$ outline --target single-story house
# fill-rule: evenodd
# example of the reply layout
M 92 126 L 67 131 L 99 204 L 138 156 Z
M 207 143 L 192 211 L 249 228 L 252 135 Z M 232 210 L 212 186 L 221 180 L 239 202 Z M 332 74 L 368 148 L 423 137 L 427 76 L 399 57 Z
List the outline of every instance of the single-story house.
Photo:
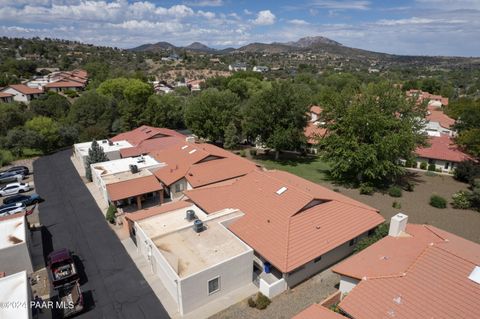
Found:
M 428 140 L 429 146 L 417 148 L 415 152 L 417 156 L 416 160 L 418 168 L 422 162 L 429 164 L 434 164 L 436 169 L 442 172 L 450 173 L 454 170 L 458 163 L 472 158 L 469 155 L 460 150 L 449 135 L 442 134 L 439 136 L 430 136 Z
M 166 165 L 149 156 L 143 156 L 118 159 L 99 163 L 91 164 L 92 180 L 101 192 L 106 204 L 110 203 L 117 204 L 125 201 L 131 204 L 134 200 L 140 210 L 142 201 L 153 196 L 154 199 L 158 198 L 159 204 L 163 204 L 163 187 L 152 172 Z
M 0 318 L 5 319 L 32 319 L 32 310 L 30 306 L 30 303 L 32 299 L 30 284 L 27 275 L 27 271 L 22 271 L 0 278 L 0 301 L 2 305 L 0 308 Z
M 3 103 L 10 103 L 14 101 L 13 96 L 14 98 L 14 94 L 10 93 L 2 92 L 0 92 L 0 102 Z
M 245 215 L 230 224 L 227 228 L 255 251 L 254 262 L 256 281 L 261 292 L 267 296 L 272 297 L 318 273 L 352 253 L 357 241 L 373 233 L 374 229 L 384 221 L 383 217 L 373 208 L 316 184 L 286 172 L 280 171 L 263 171 L 255 170 L 229 185 L 191 190 L 185 192 L 185 196 L 198 207 L 208 214 L 213 214 L 226 208 L 233 208 L 241 210 Z
M 307 138 L 307 145 L 308 143 L 307 151 L 316 154 L 318 149 L 315 147 L 318 143 L 318 139 L 326 135 L 326 128 L 324 127 L 325 123 L 320 120 L 320 116 L 322 111 L 321 107 L 316 105 L 312 105 L 308 114 L 310 118 L 304 130 L 305 137 Z
M 269 70 L 270 69 L 266 66 L 254 66 L 252 70 L 255 72 L 264 73 L 268 72 Z
M 146 259 L 151 267 L 152 272 L 156 274 L 177 306 L 180 314 L 184 315 L 213 301 L 223 300 L 228 303 L 228 294 L 252 283 L 253 250 L 228 230 L 228 225 L 243 215 L 240 211 L 233 209 L 226 209 L 216 214 L 206 214 L 195 205 L 186 201 L 178 201 L 128 214 L 126 219 L 130 234 L 141 253 Z
M 476 318 L 480 312 L 480 245 L 447 232 L 430 225 L 421 225 L 407 224 L 408 216 L 400 213 L 392 218 L 389 235 L 366 249 L 335 266 L 332 270 L 341 275 L 340 288 L 344 296 L 338 307 L 350 318 L 357 319 L 388 318 L 408 319 L 439 318 Z
M 56 92 L 63 92 L 68 90 L 79 91 L 83 90 L 85 86 L 86 85 L 79 82 L 78 82 L 70 80 L 61 80 L 49 83 L 44 86 L 46 90 Z
M 453 127 L 455 123 L 455 120 L 451 118 L 443 112 L 439 106 L 434 103 L 429 103 L 427 110 L 426 123 L 425 128 L 425 132 L 430 136 L 440 136 L 440 134 L 446 134 L 450 136 L 455 136 L 455 131 Z
M 183 143 L 161 151 L 151 153 L 151 155 L 161 162 L 165 162 L 167 166 L 154 172 L 155 176 L 161 181 L 164 186 L 166 194 L 171 200 L 179 200 L 183 195 L 183 191 L 196 188 L 209 186 L 231 180 L 244 175 L 258 168 L 255 163 L 213 145 L 205 143 L 196 143 L 192 141 Z
M 102 149 L 109 160 L 114 160 L 121 158 L 120 150 L 127 148 L 131 148 L 132 146 L 128 141 L 124 140 L 118 140 L 114 141 L 106 139 L 97 141 L 97 142 Z M 73 156 L 80 165 L 82 169 L 82 175 L 85 175 L 85 168 L 87 164 L 86 161 L 92 142 L 85 142 L 81 143 L 74 144 L 74 151 Z
M 187 87 L 191 90 L 189 91 L 200 91 L 202 83 L 204 83 L 204 80 L 190 80 L 185 83 L 187 83 Z
M 0 270 L 8 274 L 12 274 L 21 271 L 33 272 L 33 268 L 30 253 L 30 234 L 26 218 L 24 214 L 17 214 L 9 216 L 0 219 Z
M 425 101 L 429 102 L 428 103 L 432 102 L 436 102 L 440 103 L 441 106 L 448 106 L 449 102 L 449 99 L 440 95 L 435 95 L 430 93 L 415 89 L 412 89 L 406 92 L 406 94 L 409 97 L 415 98 L 418 103 L 422 103 Z
M 247 71 L 247 64 L 242 62 L 237 62 L 228 66 L 230 71 L 236 71 L 234 72 L 241 71 Z
M 0 91 L 1 93 L 12 94 L 13 96 L 13 100 L 18 102 L 22 102 L 27 104 L 32 100 L 37 98 L 44 94 L 42 90 L 34 88 L 31 88 L 26 85 L 22 84 L 11 84 L 4 88 Z
M 124 140 L 130 143 L 133 146 L 131 147 L 138 146 L 143 142 L 147 140 L 160 139 L 164 139 L 170 137 L 176 137 L 180 138 L 184 140 L 185 136 L 182 134 L 170 129 L 164 128 L 159 128 L 143 125 L 133 130 L 121 133 L 109 139 L 114 142 Z

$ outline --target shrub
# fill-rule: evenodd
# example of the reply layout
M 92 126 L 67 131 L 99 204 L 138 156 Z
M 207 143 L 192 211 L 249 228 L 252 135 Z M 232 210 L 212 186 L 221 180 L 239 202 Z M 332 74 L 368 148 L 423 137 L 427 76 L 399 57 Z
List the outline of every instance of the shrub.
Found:
M 241 150 L 239 153 L 240 156 L 242 157 L 246 157 L 246 153 L 245 150 Z
M 377 227 L 372 235 L 364 238 L 359 241 L 358 242 L 354 248 L 354 253 L 355 253 L 359 252 L 373 244 L 387 235 L 388 235 L 389 229 L 389 224 L 387 223 L 383 223 Z
M 407 181 L 405 185 L 405 190 L 408 192 L 413 192 L 415 187 L 415 184 L 413 182 L 409 181 Z
M 117 208 L 112 204 L 111 203 L 107 211 L 106 216 L 106 220 L 112 224 L 116 223 L 115 222 L 115 215 L 117 211 Z
M 428 171 L 436 171 L 436 167 L 435 164 L 429 164 L 428 167 Z
M 470 196 L 470 194 L 466 191 L 461 191 L 457 192 L 452 195 L 452 201 L 453 199 L 452 205 L 454 208 L 463 209 L 467 209 L 471 207 Z
M 388 193 L 391 197 L 402 197 L 402 191 L 400 187 L 396 186 L 393 186 L 389 188 Z
M 359 189 L 360 194 L 368 195 L 372 195 L 374 193 L 374 189 L 370 184 L 366 183 L 361 183 Z
M 416 161 L 412 161 L 411 166 L 409 167 L 416 168 L 418 167 L 418 163 Z
M 446 208 L 447 204 L 447 200 L 444 198 L 438 195 L 432 195 L 430 198 L 430 205 L 437 208 L 442 208 L 440 209 Z
M 420 169 L 425 170 L 427 169 L 427 163 L 425 162 L 421 162 L 420 165 Z
M 248 306 L 252 308 L 255 308 L 257 305 L 254 299 L 252 298 L 254 297 L 250 297 L 249 299 L 248 297 L 247 303 L 248 301 Z
M 0 166 L 8 165 L 9 164 L 14 160 L 14 156 L 12 154 L 9 150 L 2 150 L 4 149 L 0 150 Z
M 249 151 L 250 155 L 253 157 L 257 155 L 257 150 L 255 148 L 251 148 Z
M 400 203 L 396 201 L 395 200 L 392 204 L 392 207 L 396 209 L 401 209 L 401 203 Z
M 480 165 L 476 163 L 473 161 L 465 161 L 458 163 L 458 164 L 454 171 L 454 178 L 462 182 L 468 183 L 472 183 L 472 182 L 476 177 L 480 177 Z
M 256 308 L 260 310 L 266 309 L 271 302 L 271 300 L 267 297 L 261 293 L 259 292 L 257 295 L 256 304 Z

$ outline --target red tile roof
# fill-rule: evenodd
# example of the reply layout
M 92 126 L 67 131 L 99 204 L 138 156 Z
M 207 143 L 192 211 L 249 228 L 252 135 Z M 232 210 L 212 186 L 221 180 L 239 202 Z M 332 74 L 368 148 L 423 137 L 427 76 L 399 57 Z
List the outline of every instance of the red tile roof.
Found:
M 5 98 L 14 96 L 13 94 L 2 92 L 0 92 L 0 98 Z
M 345 317 L 340 314 L 334 312 L 322 306 L 317 304 L 313 304 L 292 318 L 293 319 L 346 319 L 346 317 Z
M 386 318 L 411 319 L 430 318 L 475 318 L 480 312 L 480 284 L 476 283 L 468 278 L 474 268 L 480 264 L 480 245 L 434 227 L 425 225 L 407 225 L 407 236 L 394 238 L 387 237 L 363 251 L 334 267 L 334 271 L 353 278 L 366 276 L 343 300 L 340 304 L 341 309 L 355 319 Z
M 426 158 L 431 159 L 443 160 L 453 162 L 460 162 L 471 158 L 469 155 L 461 151 L 451 138 L 447 135 L 442 134 L 438 137 L 433 136 L 429 138 L 428 142 L 431 146 L 417 148 L 415 151 L 418 157 Z
M 23 84 L 12 84 L 3 89 L 4 90 L 11 88 L 21 93 L 26 95 L 41 94 L 43 93 L 43 91 L 35 88 L 31 88 Z
M 125 218 L 126 218 L 132 221 L 137 221 L 141 220 L 161 214 L 179 209 L 188 207 L 193 205 L 192 203 L 187 201 L 178 201 L 174 202 L 171 202 L 157 206 L 152 207 L 140 210 L 134 213 L 126 213 Z
M 185 138 L 174 136 L 165 136 L 165 137 L 149 139 L 142 141 L 136 146 L 128 148 L 121 149 L 120 153 L 123 158 L 129 157 L 133 157 L 141 155 L 149 154 L 155 152 L 156 152 L 170 148 L 176 145 L 185 144 Z
M 121 133 L 111 138 L 112 142 L 113 141 L 127 140 L 131 145 L 136 146 L 142 142 L 149 139 L 160 138 L 170 136 L 174 136 L 185 139 L 185 136 L 173 130 L 165 128 L 158 128 L 144 125 L 132 130 L 127 132 Z
M 44 86 L 47 88 L 70 88 L 68 87 L 83 88 L 84 86 L 84 84 L 78 83 L 80 82 L 64 80 L 59 80 L 61 81 L 53 82 L 49 83 Z
M 318 115 L 320 115 L 323 110 L 320 106 L 314 105 L 313 104 L 310 108 L 310 112 L 313 113 L 314 113 Z
M 442 110 L 432 105 L 428 105 L 428 113 L 426 117 L 427 120 L 433 122 L 437 122 L 443 127 L 449 129 L 451 129 L 454 124 L 455 124 L 455 120 L 446 115 Z
M 160 182 L 152 175 L 146 176 L 130 179 L 124 181 L 108 184 L 106 186 L 110 201 L 115 201 L 124 199 L 148 193 L 162 190 L 163 188 Z
M 305 137 L 307 138 L 307 142 L 310 144 L 316 144 L 318 143 L 318 139 L 326 135 L 327 130 L 323 127 L 319 127 L 319 123 L 309 122 L 308 121 L 307 125 L 304 130 Z
M 152 153 L 151 155 L 158 160 L 168 165 L 153 172 L 164 184 L 168 186 L 185 177 L 192 187 L 198 187 L 242 176 L 257 168 L 256 164 L 225 150 L 210 144 L 204 143 L 189 143 L 185 142 L 162 151 Z
M 245 212 L 244 216 L 230 225 L 229 229 L 264 257 L 282 272 L 289 272 L 375 227 L 384 221 L 375 209 L 342 195 L 288 173 L 279 171 L 253 171 L 231 185 L 186 191 L 185 195 L 209 214 L 225 208 L 235 208 Z M 288 188 L 281 194 L 277 194 L 282 187 Z

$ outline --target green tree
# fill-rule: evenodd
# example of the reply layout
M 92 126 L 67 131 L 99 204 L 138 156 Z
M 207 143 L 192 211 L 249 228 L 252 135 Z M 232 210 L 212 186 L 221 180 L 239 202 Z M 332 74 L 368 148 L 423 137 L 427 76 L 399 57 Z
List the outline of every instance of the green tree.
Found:
M 258 139 L 267 146 L 276 150 L 276 158 L 278 159 L 280 150 L 293 150 L 302 148 L 306 141 L 304 134 L 304 128 L 307 122 L 307 112 L 310 101 L 311 93 L 307 86 L 294 84 L 286 81 L 279 83 L 274 83 L 271 88 L 264 89 L 249 100 L 243 111 L 243 128 L 245 135 L 253 139 Z
M 18 126 L 22 126 L 25 122 L 30 116 L 30 114 L 24 105 L 15 103 L 0 103 L 0 135 L 5 136 L 9 130 L 13 128 Z
M 25 123 L 25 128 L 34 132 L 38 135 L 38 147 L 42 152 L 47 153 L 52 151 L 57 148 L 59 139 L 59 126 L 57 122 L 52 119 L 48 117 L 42 116 L 38 116 L 33 118 Z
M 58 120 L 64 118 L 68 113 L 70 109 L 71 105 L 67 98 L 63 96 L 56 93 L 50 93 L 42 97 L 34 100 L 30 102 L 30 108 L 35 115 L 51 117 Z
M 173 94 L 160 95 L 153 95 L 149 98 L 145 109 L 142 115 L 143 120 L 150 125 L 158 127 L 164 127 L 176 129 L 185 127 L 183 122 L 184 106 L 186 102 L 186 99 Z
M 225 135 L 224 147 L 228 149 L 233 149 L 239 142 L 238 131 L 236 126 L 234 122 L 232 120 L 226 128 Z
M 103 149 L 98 143 L 96 140 L 93 140 L 90 148 L 88 152 L 88 155 L 85 162 L 86 168 L 85 166 L 86 172 L 86 178 L 90 181 L 92 181 L 92 177 L 91 166 L 89 165 L 93 164 L 107 161 L 109 160 L 105 153 L 104 153 Z
M 115 115 L 115 110 L 114 110 L 111 98 L 101 95 L 94 91 L 87 91 L 74 102 L 70 110 L 68 117 L 69 123 L 77 126 L 81 129 L 93 126 L 101 127 L 108 132 L 110 128 Z
M 201 92 L 199 95 L 192 98 L 187 105 L 185 112 L 185 123 L 194 133 L 201 137 L 206 138 L 212 141 L 224 141 L 225 131 L 230 121 L 238 116 L 238 108 L 240 101 L 237 95 L 228 90 L 222 91 L 215 89 L 208 89 Z
M 422 123 L 418 118 L 423 118 L 425 111 L 425 106 L 417 106 L 411 99 L 406 99 L 403 92 L 395 88 L 390 83 L 371 84 L 353 96 L 344 96 L 342 102 L 335 105 L 325 105 L 323 113 L 327 120 L 326 127 L 329 133 L 320 141 L 320 153 L 323 159 L 331 162 L 331 174 L 334 179 L 357 183 L 368 182 L 373 183 L 393 181 L 404 173 L 404 168 L 397 164 L 399 158 L 410 160 L 416 147 L 425 142 L 425 136 L 421 133 Z
M 18 157 L 23 156 L 23 152 L 25 148 L 37 148 L 41 141 L 38 134 L 32 130 L 21 127 L 10 129 L 7 134 L 4 138 L 2 144 L 3 147 L 11 151 L 14 156 Z

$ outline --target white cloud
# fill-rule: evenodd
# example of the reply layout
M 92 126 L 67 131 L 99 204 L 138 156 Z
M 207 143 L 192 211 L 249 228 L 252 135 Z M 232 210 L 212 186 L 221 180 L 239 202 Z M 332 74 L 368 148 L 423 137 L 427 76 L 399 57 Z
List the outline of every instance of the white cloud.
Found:
M 480 10 L 480 0 L 416 0 L 416 3 L 423 7 L 426 7 L 434 9 L 449 10 L 472 10 L 472 9 L 476 10 Z
M 253 23 L 257 25 L 271 25 L 275 23 L 276 17 L 270 10 L 263 10 L 258 12 L 257 17 L 254 21 L 253 19 Z
M 299 19 L 291 19 L 293 20 L 288 20 L 287 22 L 294 25 L 309 25 L 309 23 L 307 21 Z
M 184 2 L 185 4 L 190 6 L 207 7 L 216 7 L 223 6 L 224 4 L 223 0 L 197 0 L 193 1 L 188 1 Z
M 253 12 L 247 9 L 244 9 L 243 12 L 247 15 L 253 15 Z
M 370 6 L 371 2 L 362 0 L 348 0 L 344 1 L 340 0 L 313 0 L 310 4 L 315 7 L 322 8 L 330 9 L 345 10 L 368 10 Z

